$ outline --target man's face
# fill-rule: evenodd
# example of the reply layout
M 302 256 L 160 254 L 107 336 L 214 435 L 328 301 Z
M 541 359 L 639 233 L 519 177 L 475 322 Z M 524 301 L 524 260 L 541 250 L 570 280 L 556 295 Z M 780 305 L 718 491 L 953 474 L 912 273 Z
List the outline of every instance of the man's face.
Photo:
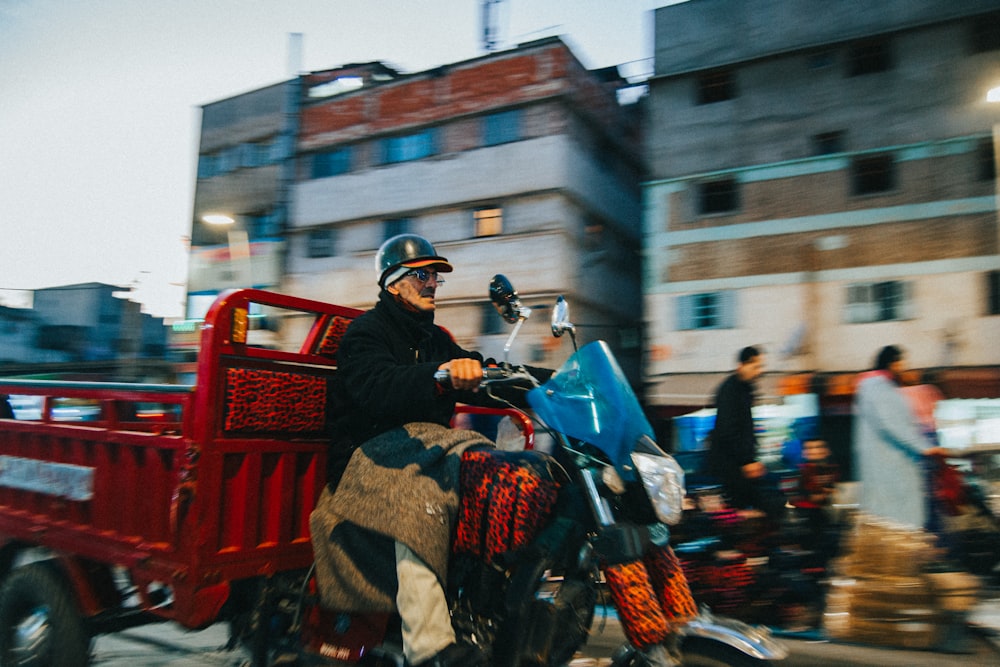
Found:
M 764 372 L 764 356 L 762 354 L 752 358 L 746 362 L 740 364 L 737 369 L 737 373 L 741 379 L 747 382 L 753 382 Z
M 434 311 L 436 306 L 435 300 L 436 290 L 439 284 L 438 273 L 431 268 L 413 270 L 409 273 L 395 282 L 387 288 L 390 293 L 397 295 L 399 299 L 414 309 L 423 312 Z
M 891 374 L 898 382 L 902 382 L 904 373 L 906 370 L 905 359 L 901 355 L 900 359 L 890 363 L 888 369 Z

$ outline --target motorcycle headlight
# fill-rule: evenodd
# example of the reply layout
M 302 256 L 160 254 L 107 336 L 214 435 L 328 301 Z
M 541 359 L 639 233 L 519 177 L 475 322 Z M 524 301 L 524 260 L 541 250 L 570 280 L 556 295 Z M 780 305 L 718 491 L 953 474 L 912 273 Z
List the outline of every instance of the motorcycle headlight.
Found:
M 634 452 L 631 457 L 659 520 L 669 525 L 675 525 L 681 521 L 685 494 L 684 471 L 670 455 L 652 455 Z

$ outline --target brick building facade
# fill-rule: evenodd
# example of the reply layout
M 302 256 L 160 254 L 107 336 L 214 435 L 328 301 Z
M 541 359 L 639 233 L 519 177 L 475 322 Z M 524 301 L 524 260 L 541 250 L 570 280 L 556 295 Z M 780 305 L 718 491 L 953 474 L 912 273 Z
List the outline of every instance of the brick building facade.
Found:
M 383 240 L 399 232 L 425 235 L 457 268 L 438 293 L 438 318 L 462 344 L 499 357 L 508 332 L 488 303 L 488 282 L 495 273 L 507 274 L 528 306 L 547 306 L 561 293 L 569 299 L 585 340 L 608 339 L 616 349 L 625 370 L 638 382 L 641 353 L 640 211 L 640 121 L 636 107 L 619 105 L 616 92 L 628 84 L 615 69 L 588 71 L 560 38 L 550 38 L 423 72 L 403 74 L 381 63 L 364 63 L 302 75 L 292 81 L 204 107 L 200 163 L 192 237 L 207 259 L 199 265 L 192 258 L 191 298 L 206 305 L 215 288 L 250 283 L 298 295 L 367 309 L 377 297 L 373 255 Z M 548 331 L 548 311 L 542 309 L 524 328 L 511 359 L 557 366 L 569 351 L 554 343 Z M 232 170 L 212 169 L 217 157 L 254 155 L 253 146 L 267 146 L 271 164 L 261 159 Z M 237 223 L 221 231 L 203 223 L 205 213 L 225 212 Z M 244 257 L 243 273 L 234 257 Z
M 832 377 L 868 368 L 881 345 L 900 344 L 907 350 L 910 366 L 928 371 L 995 368 L 1000 362 L 1000 235 L 993 127 L 1000 122 L 1000 106 L 985 103 L 987 90 L 1000 84 L 1000 1 L 976 0 L 960 3 L 903 0 L 864 4 L 816 3 L 805 0 L 692 0 L 656 10 L 656 72 L 651 81 L 646 155 L 652 178 L 644 185 L 644 230 L 647 360 L 645 369 L 650 402 L 666 410 L 708 405 L 717 382 L 735 366 L 736 351 L 748 344 L 761 344 L 770 355 L 765 393 L 774 399 L 784 379 L 806 373 Z

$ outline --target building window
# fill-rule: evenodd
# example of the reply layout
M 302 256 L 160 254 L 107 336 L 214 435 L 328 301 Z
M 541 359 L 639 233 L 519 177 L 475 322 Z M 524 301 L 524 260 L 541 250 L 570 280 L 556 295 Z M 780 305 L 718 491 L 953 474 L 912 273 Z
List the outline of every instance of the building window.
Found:
M 522 110 L 516 109 L 487 115 L 483 119 L 483 142 L 485 146 L 490 146 L 517 141 L 522 138 L 521 127 Z
M 976 17 L 972 20 L 970 40 L 972 53 L 981 53 L 996 50 L 1000 50 L 1000 12 L 993 13 Z
M 277 163 L 282 161 L 293 155 L 295 147 L 295 140 L 293 136 L 289 134 L 283 134 L 275 137 L 269 146 L 269 153 L 268 157 L 269 163 Z
M 251 144 L 254 156 L 255 166 L 263 166 L 273 163 L 271 158 L 274 144 L 280 139 L 277 137 L 272 137 L 264 141 L 256 142 Z
M 606 250 L 607 240 L 607 231 L 605 226 L 601 221 L 594 217 L 588 216 L 583 228 L 583 248 L 588 254 L 602 253 Z
M 497 311 L 492 302 L 487 302 L 482 305 L 481 331 L 483 335 L 496 335 L 506 333 L 506 324 L 504 320 Z
M 700 73 L 697 80 L 698 90 L 697 104 L 708 104 L 720 102 L 736 98 L 736 83 L 734 70 L 726 68 Z
M 242 163 L 242 147 L 238 145 L 226 149 L 220 152 L 218 158 L 218 174 L 224 174 L 234 171 L 240 167 Z
M 735 327 L 735 291 L 722 291 L 678 296 L 677 302 L 677 330 L 683 330 L 729 329 Z
M 246 216 L 246 223 L 248 230 L 250 239 L 259 239 L 279 237 L 281 234 L 280 217 L 277 212 L 270 212 L 268 213 L 251 214 Z
M 218 172 L 218 157 L 213 154 L 204 154 L 199 156 L 198 169 L 198 179 L 204 179 L 214 177 Z
M 739 205 L 739 190 L 737 181 L 731 178 L 717 180 L 698 183 L 698 214 L 703 215 L 709 215 L 737 212 Z
M 848 286 L 845 320 L 848 323 L 866 323 L 910 319 L 912 315 L 912 284 L 904 281 L 886 281 L 882 282 L 853 284 Z
M 887 38 L 873 38 L 854 42 L 849 46 L 848 57 L 848 77 L 860 76 L 888 71 L 892 65 L 890 43 Z
M 986 273 L 986 293 L 987 297 L 986 310 L 986 315 L 1000 315 L 1000 271 L 994 270 Z
M 895 162 L 893 156 L 885 154 L 881 155 L 855 157 L 851 165 L 851 179 L 852 195 L 866 195 L 890 191 L 896 187 Z
M 835 61 L 835 53 L 831 50 L 822 50 L 809 55 L 807 59 L 807 67 L 812 70 L 824 69 L 833 65 Z
M 813 154 L 818 156 L 834 154 L 844 152 L 845 148 L 844 139 L 845 135 L 844 131 L 837 131 L 825 132 L 814 135 L 812 139 L 813 150 Z
M 411 220 L 407 218 L 384 219 L 383 226 L 383 241 L 387 240 L 401 234 L 409 233 L 411 226 Z
M 307 256 L 310 258 L 319 258 L 330 257 L 334 255 L 334 237 L 333 230 L 329 229 L 317 229 L 309 231 L 307 239 Z
M 496 236 L 501 234 L 503 230 L 503 212 L 501 207 L 497 206 L 491 206 L 478 208 L 473 211 L 474 233 L 476 237 Z
M 315 153 L 312 158 L 311 178 L 315 179 L 328 177 L 343 174 L 349 172 L 351 168 L 352 152 L 349 146 L 332 150 Z
M 986 181 L 995 181 L 997 177 L 996 166 L 996 155 L 994 142 L 992 138 L 985 138 L 978 143 L 977 150 L 977 156 L 978 166 L 977 173 L 979 180 Z
M 437 154 L 437 132 L 435 128 L 429 128 L 423 131 L 408 135 L 387 138 L 382 140 L 382 164 L 388 164 L 416 160 Z

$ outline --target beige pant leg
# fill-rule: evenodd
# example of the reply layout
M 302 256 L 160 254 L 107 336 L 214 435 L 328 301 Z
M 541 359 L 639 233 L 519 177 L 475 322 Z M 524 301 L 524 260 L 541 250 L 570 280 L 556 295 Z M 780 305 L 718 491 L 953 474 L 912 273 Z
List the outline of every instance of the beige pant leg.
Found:
M 396 603 L 402 622 L 403 653 L 411 664 L 417 664 L 430 658 L 447 646 L 456 641 L 444 592 L 435 575 L 422 560 L 403 544 L 395 542 L 395 550 L 398 584 Z

